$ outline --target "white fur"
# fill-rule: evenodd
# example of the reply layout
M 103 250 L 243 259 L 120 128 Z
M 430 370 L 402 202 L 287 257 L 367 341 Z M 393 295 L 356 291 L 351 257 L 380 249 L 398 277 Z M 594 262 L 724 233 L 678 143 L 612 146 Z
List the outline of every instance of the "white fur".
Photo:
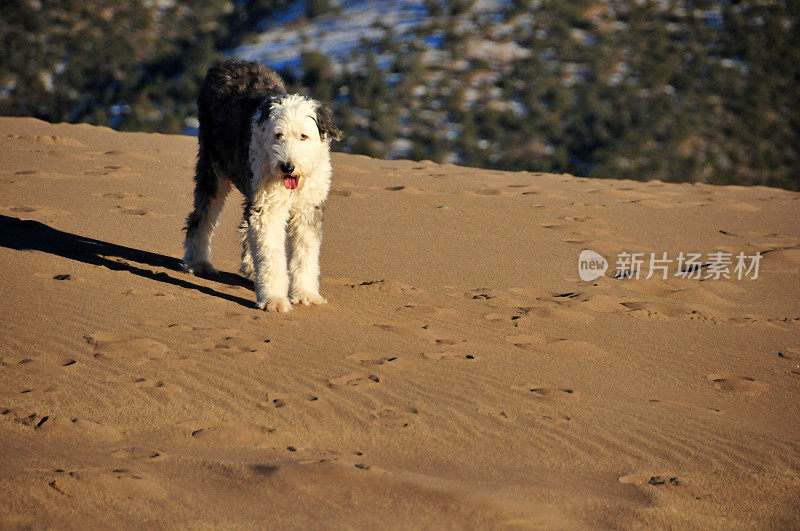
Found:
M 259 125 L 260 113 L 256 113 L 251 123 L 252 138 L 249 148 L 249 158 L 252 171 L 252 213 L 243 240 L 242 273 L 253 277 L 258 308 L 283 312 L 290 310 L 290 296 L 292 303 L 319 304 L 326 302 L 319 292 L 319 258 L 321 235 L 315 219 L 317 207 L 321 208 L 329 193 L 332 171 L 330 160 L 329 139 L 320 137 L 315 121 L 316 109 L 313 101 L 298 95 L 289 95 L 272 105 L 268 120 Z M 300 186 L 293 190 L 285 188 L 280 167 L 281 162 L 294 164 L 294 174 L 300 176 Z M 288 270 L 286 251 L 287 225 L 288 229 L 290 259 Z

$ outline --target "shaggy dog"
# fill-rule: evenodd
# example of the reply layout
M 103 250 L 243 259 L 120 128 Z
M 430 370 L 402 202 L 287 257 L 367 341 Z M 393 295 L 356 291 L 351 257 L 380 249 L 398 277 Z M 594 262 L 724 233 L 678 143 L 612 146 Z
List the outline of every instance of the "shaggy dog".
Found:
M 330 161 L 330 141 L 339 139 L 342 133 L 334 125 L 330 109 L 318 102 L 300 95 L 286 93 L 284 82 L 276 72 L 261 64 L 237 60 L 229 60 L 209 70 L 198 97 L 199 149 L 195 178 L 194 209 L 187 218 L 183 266 L 187 271 L 206 276 L 216 272 L 210 262 L 210 246 L 218 217 L 232 183 L 244 196 L 244 216 L 241 224 L 243 249 L 240 273 L 254 282 L 258 308 L 282 312 L 290 311 L 291 303 L 320 304 L 327 302 L 319 293 L 319 258 L 323 209 L 329 191 L 332 172 Z M 287 247 L 289 255 L 287 272 Z M 286 246 L 287 228 L 289 241 Z

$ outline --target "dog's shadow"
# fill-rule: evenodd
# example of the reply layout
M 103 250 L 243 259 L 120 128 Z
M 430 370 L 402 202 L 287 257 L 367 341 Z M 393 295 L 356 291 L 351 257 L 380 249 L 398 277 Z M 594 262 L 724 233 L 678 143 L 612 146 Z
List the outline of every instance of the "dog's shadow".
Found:
M 220 292 L 209 287 L 200 285 L 181 278 L 175 278 L 164 272 L 158 272 L 128 263 L 134 262 L 152 267 L 167 269 L 184 275 L 179 259 L 62 231 L 33 220 L 26 220 L 0 215 L 0 246 L 11 249 L 23 251 L 40 251 L 117 271 L 126 271 L 145 278 L 196 291 L 254 308 L 254 303 L 250 300 L 230 294 Z M 251 288 L 253 283 L 234 273 L 221 272 L 203 277 L 231 286 L 239 286 Z

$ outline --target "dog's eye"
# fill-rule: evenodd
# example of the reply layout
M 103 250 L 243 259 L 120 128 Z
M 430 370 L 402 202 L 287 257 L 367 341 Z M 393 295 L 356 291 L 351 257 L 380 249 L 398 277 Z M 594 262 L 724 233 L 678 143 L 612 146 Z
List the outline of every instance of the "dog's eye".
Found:
M 300 140 L 303 141 L 307 140 L 309 138 L 308 135 L 304 134 L 301 134 L 300 136 Z
M 283 134 L 279 132 L 274 134 L 274 139 L 276 140 L 280 140 L 283 136 Z

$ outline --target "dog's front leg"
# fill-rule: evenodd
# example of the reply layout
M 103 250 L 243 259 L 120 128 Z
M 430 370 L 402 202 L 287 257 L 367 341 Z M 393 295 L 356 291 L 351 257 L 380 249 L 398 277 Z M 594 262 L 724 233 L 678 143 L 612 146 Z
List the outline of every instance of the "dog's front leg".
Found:
M 288 217 L 288 209 L 281 205 L 264 205 L 258 209 L 254 209 L 249 213 L 247 235 L 253 263 L 254 282 L 258 308 L 269 311 L 288 312 L 291 308 L 288 296 L 289 280 L 288 276 L 285 246 L 286 232 L 286 225 Z
M 320 273 L 319 260 L 323 211 L 321 205 L 314 208 L 292 212 L 289 221 L 289 236 L 291 256 L 289 267 L 291 278 L 291 288 L 290 299 L 292 303 L 300 303 L 305 305 L 316 304 L 323 304 L 327 302 L 319 293 L 319 277 Z

